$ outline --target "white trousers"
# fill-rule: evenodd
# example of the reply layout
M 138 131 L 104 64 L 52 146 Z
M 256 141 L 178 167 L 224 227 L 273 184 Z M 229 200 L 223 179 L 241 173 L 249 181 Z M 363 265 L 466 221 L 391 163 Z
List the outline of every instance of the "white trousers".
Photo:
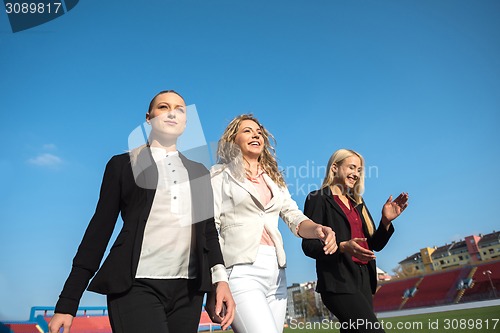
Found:
M 244 264 L 236 265 L 228 269 L 229 281 L 230 288 L 236 305 L 236 309 L 235 318 L 231 326 L 235 333 L 282 333 L 286 314 L 287 298 L 287 291 L 285 269 L 278 267 L 277 257 L 274 247 L 270 246 L 260 245 L 258 254 L 256 260 L 253 264 Z

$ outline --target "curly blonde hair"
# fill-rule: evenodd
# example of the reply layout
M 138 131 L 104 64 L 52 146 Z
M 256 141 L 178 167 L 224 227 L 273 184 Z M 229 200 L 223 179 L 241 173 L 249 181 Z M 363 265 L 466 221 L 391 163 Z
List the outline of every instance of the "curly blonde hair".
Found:
M 280 187 L 287 187 L 282 173 L 279 171 L 274 147 L 271 145 L 271 141 L 276 145 L 276 140 L 252 114 L 243 114 L 236 117 L 229 123 L 219 141 L 217 151 L 217 162 L 229 168 L 233 174 L 241 180 L 250 172 L 245 166 L 245 162 L 242 155 L 240 147 L 234 142 L 241 123 L 245 120 L 250 120 L 256 123 L 260 128 L 264 142 L 264 148 L 258 159 L 260 166 L 275 183 Z

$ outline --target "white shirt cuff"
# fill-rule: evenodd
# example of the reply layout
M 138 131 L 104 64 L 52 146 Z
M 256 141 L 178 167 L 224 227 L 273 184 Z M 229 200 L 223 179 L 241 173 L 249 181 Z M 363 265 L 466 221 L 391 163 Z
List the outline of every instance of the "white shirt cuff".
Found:
M 222 281 L 223 282 L 228 282 L 228 277 L 227 272 L 225 266 L 221 264 L 217 264 L 211 268 L 212 285 Z

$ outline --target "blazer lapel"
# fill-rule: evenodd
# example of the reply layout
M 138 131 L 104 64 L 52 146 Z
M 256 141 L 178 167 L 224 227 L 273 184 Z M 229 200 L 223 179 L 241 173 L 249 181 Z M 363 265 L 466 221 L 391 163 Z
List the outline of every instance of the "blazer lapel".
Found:
M 264 209 L 264 205 L 262 203 L 260 199 L 260 195 L 258 193 L 256 189 L 251 182 L 251 181 L 245 178 L 243 182 L 239 181 L 231 172 L 228 168 L 225 168 L 224 172 L 227 172 L 230 176 L 235 182 L 237 184 L 248 192 L 254 199 L 259 205 L 262 209 Z
M 330 187 L 326 187 L 321 190 L 324 194 L 327 200 L 332 207 L 339 213 L 344 217 L 347 219 L 347 218 L 344 213 L 340 206 L 336 203 L 333 197 L 333 193 L 331 191 Z
M 325 192 L 324 193 L 325 195 L 327 200 L 332 207 L 341 215 L 348 226 L 350 227 L 347 217 L 340 206 L 335 201 L 333 197 L 333 193 L 331 191 L 330 187 L 327 187 L 321 190 Z
M 280 194 L 280 189 L 269 176 L 265 173 L 264 172 L 263 176 L 267 185 L 272 193 L 272 197 L 270 201 L 266 204 L 265 209 L 268 209 L 272 207 L 276 202 L 278 197 L 281 193 Z
M 156 191 L 157 186 L 158 182 L 158 173 L 157 166 L 152 156 L 150 148 L 146 146 L 147 147 L 142 148 L 134 162 L 132 162 L 132 167 L 135 179 L 136 185 L 142 188 L 146 191 L 147 204 L 145 207 L 147 211 L 147 214 L 149 214 Z

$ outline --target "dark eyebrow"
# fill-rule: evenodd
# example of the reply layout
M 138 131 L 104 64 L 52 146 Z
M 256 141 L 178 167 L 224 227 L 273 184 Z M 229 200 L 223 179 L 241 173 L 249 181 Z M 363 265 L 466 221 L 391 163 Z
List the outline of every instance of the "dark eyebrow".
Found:
M 165 104 L 175 109 L 178 108 L 186 108 L 186 106 L 182 105 L 173 105 L 170 103 L 168 102 L 162 101 L 157 104 L 158 105 Z

